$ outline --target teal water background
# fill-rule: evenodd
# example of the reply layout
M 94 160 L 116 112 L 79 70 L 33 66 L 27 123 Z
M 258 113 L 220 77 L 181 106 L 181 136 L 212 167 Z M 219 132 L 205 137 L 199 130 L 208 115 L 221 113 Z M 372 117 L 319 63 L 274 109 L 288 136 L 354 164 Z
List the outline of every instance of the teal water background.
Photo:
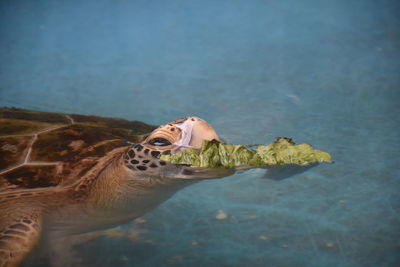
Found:
M 18 1 L 2 0 L 0 6 L 0 105 L 50 111 L 99 115 L 138 120 L 153 124 L 161 124 L 190 115 L 202 117 L 212 124 L 224 139 L 232 143 L 271 143 L 276 136 L 288 136 L 299 142 L 307 142 L 334 155 L 335 164 L 318 166 L 303 173 L 280 181 L 264 179 L 262 169 L 244 172 L 225 179 L 202 182 L 186 188 L 143 218 L 145 222 L 126 225 L 124 229 L 135 229 L 141 233 L 139 239 L 101 237 L 78 245 L 75 254 L 88 266 L 400 266 L 400 150 L 399 143 L 400 121 L 400 5 L 398 1 L 344 0 L 196 1 L 131 1 L 127 0 L 67 1 Z M 217 219 L 218 210 L 223 210 L 228 218 L 221 220 Z

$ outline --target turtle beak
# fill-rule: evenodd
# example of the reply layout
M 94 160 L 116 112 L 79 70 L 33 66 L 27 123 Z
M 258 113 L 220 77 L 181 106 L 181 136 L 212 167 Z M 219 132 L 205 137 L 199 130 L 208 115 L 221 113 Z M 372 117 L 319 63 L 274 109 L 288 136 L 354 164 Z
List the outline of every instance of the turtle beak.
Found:
M 203 141 L 208 140 L 210 141 L 215 140 L 221 142 L 220 138 L 212 126 L 202 119 L 197 117 L 190 117 L 173 122 L 174 126 L 178 127 L 180 131 L 180 138 L 174 143 L 178 148 L 171 153 L 176 153 L 187 148 L 201 148 Z M 182 165 L 178 164 L 171 164 L 166 171 L 170 173 L 165 175 L 176 179 L 187 180 L 197 180 L 219 178 L 228 176 L 233 174 L 236 170 L 225 168 L 208 168 Z
M 204 140 L 214 140 L 221 141 L 218 135 L 212 126 L 202 119 L 195 117 L 190 117 L 175 124 L 177 127 L 181 129 L 181 138 L 174 144 L 184 148 L 190 147 L 195 148 L 200 148 Z

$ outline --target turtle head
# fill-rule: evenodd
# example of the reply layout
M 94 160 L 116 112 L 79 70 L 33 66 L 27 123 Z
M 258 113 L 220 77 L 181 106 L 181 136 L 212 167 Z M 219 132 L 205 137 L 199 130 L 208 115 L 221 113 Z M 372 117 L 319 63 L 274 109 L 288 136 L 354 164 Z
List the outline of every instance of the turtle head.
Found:
M 217 178 L 227 176 L 232 174 L 234 170 L 220 168 L 220 169 L 201 168 L 193 166 L 178 164 L 173 164 L 159 159 L 161 155 L 175 154 L 187 148 L 200 148 L 204 140 L 210 140 L 221 141 L 213 127 L 204 120 L 197 117 L 190 117 L 178 120 L 160 126 L 151 133 L 142 143 L 133 145 L 127 153 L 125 157 L 125 165 L 131 170 L 135 172 L 135 177 L 153 177 L 191 180 L 196 179 Z
M 151 149 L 158 150 L 170 151 L 174 153 L 178 152 L 183 149 L 190 147 L 195 148 L 200 148 L 204 140 L 215 140 L 220 141 L 220 139 L 213 127 L 203 120 L 197 117 L 190 117 L 182 119 L 160 126 L 156 129 L 142 142 Z

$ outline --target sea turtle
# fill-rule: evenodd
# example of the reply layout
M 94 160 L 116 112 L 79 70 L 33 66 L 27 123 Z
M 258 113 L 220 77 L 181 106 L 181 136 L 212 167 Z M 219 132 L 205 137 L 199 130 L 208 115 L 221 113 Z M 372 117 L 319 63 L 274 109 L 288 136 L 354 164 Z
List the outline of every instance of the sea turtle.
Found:
M 232 174 L 235 170 L 195 168 L 191 166 L 171 164 L 159 159 L 160 154 L 174 153 L 188 147 L 200 147 L 203 140 L 220 140 L 214 129 L 205 121 L 197 117 L 189 117 L 168 123 L 157 128 L 140 122 L 92 116 L 31 111 L 13 108 L 0 108 L 0 266 L 16 266 L 23 260 L 42 236 L 62 236 L 109 228 L 132 220 L 141 216 L 167 199 L 178 190 L 200 179 L 224 177 Z

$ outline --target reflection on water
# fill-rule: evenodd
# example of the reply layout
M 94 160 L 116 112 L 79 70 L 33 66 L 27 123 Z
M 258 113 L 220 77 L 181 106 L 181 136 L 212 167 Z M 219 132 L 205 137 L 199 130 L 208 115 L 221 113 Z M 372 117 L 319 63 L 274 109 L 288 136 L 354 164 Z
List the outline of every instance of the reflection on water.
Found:
M 98 233 L 74 243 L 70 252 L 86 266 L 206 266 L 394 266 L 399 265 L 399 158 L 398 134 L 400 126 L 398 101 L 399 97 L 399 5 L 397 1 L 348 0 L 330 1 L 217 1 L 114 1 L 108 0 L 58 3 L 45 1 L 2 1 L 0 5 L 0 57 L 3 63 L 0 67 L 0 105 L 55 111 L 119 117 L 139 120 L 158 125 L 188 115 L 196 115 L 207 119 L 228 142 L 235 143 L 270 143 L 278 136 L 292 137 L 297 143 L 306 142 L 331 153 L 335 161 L 334 165 L 320 165 L 285 179 L 263 179 L 264 170 L 250 170 L 227 178 L 197 183 L 180 191 L 172 198 L 142 218 L 142 223 L 133 222 L 115 230 L 114 234 Z M 47 261 L 31 258 L 25 265 L 39 265 Z M 221 209 L 225 215 L 218 219 Z

